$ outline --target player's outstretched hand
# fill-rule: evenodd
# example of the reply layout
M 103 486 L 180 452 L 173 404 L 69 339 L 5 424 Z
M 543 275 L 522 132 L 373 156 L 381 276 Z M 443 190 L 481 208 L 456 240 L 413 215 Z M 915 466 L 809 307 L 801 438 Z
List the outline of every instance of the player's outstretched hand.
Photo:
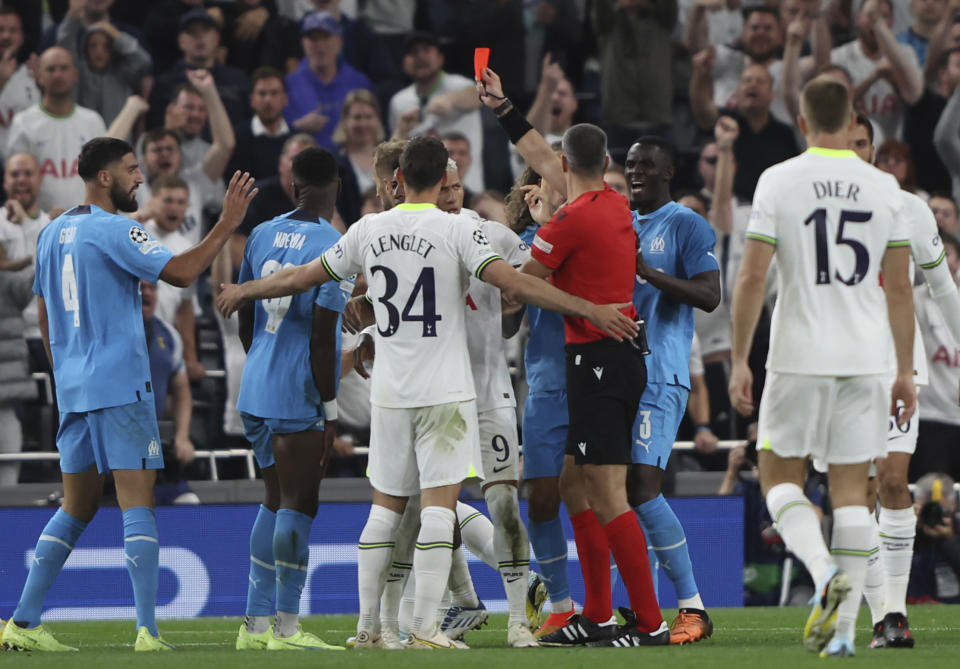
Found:
M 630 317 L 623 313 L 622 309 L 629 307 L 632 303 L 622 303 L 619 304 L 593 305 L 588 319 L 598 328 L 618 341 L 635 338 L 639 331 L 639 325 Z
M 219 312 L 224 318 L 227 318 L 238 309 L 245 300 L 242 296 L 241 287 L 236 284 L 221 284 L 219 294 L 216 299 L 216 305 Z
M 231 178 L 224 198 L 221 219 L 234 231 L 243 220 L 251 200 L 259 191 L 254 186 L 255 179 L 247 172 L 241 173 L 238 169 Z
M 484 68 L 481 74 L 481 80 L 476 83 L 479 98 L 486 107 L 495 108 L 501 105 L 505 98 L 500 78 L 491 68 Z
M 374 338 L 369 334 L 363 334 L 360 340 L 353 350 L 354 369 L 363 379 L 369 379 L 370 377 L 365 364 L 368 360 L 372 365 L 375 355 L 375 345 Z
M 744 362 L 732 364 L 728 390 L 731 404 L 742 416 L 751 416 L 754 412 L 753 389 L 753 375 L 748 365 Z
M 348 332 L 352 334 L 358 333 L 368 326 L 374 323 L 375 317 L 372 304 L 367 299 L 364 295 L 358 295 L 351 298 L 347 303 L 343 312 L 343 328 Z
M 902 426 L 908 423 L 913 416 L 916 410 L 916 403 L 917 399 L 916 388 L 912 376 L 898 376 L 895 380 L 892 389 L 891 396 L 890 415 L 895 417 L 898 426 Z

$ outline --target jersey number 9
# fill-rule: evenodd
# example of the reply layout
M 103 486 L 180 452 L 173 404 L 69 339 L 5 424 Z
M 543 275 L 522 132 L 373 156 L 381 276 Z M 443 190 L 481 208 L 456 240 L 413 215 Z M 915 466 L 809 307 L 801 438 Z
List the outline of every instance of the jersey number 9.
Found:
M 292 295 L 262 300 L 261 304 L 267 315 L 267 322 L 264 327 L 265 331 L 270 334 L 276 334 L 292 302 Z M 261 277 L 266 277 L 282 269 L 295 266 L 293 263 L 286 263 L 282 264 L 276 260 L 270 259 L 265 262 L 261 269 Z

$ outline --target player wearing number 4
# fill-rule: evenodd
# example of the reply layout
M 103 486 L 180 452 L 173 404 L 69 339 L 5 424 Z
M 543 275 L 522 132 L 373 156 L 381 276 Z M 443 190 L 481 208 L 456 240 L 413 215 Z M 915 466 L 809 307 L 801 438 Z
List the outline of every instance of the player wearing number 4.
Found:
M 858 158 L 847 143 L 856 121 L 847 87 L 824 75 L 809 82 L 802 91 L 799 124 L 810 148 L 800 156 L 765 170 L 757 183 L 743 260 L 733 297 L 731 403 L 744 416 L 753 413 L 752 376 L 746 361 L 763 301 L 766 272 L 775 253 L 778 266 L 778 299 L 773 315 L 767 377 L 760 404 L 758 438 L 760 483 L 770 513 L 787 548 L 803 562 L 817 585 L 804 633 L 804 645 L 824 657 L 852 657 L 855 626 L 869 556 L 876 551 L 876 530 L 866 502 L 870 461 L 887 455 L 886 436 L 889 414 L 902 426 L 912 418 L 916 403 L 913 360 L 914 326 L 912 284 L 909 277 L 910 229 L 897 181 Z M 834 521 L 830 551 L 825 546 L 817 514 L 802 490 L 808 456 L 827 464 Z M 890 331 L 895 348 L 896 376 L 890 391 Z
M 53 365 L 61 422 L 57 438 L 64 488 L 63 504 L 41 533 L 20 601 L 0 639 L 4 645 L 25 650 L 56 651 L 77 650 L 56 641 L 40 622 L 43 601 L 70 552 L 99 507 L 104 474 L 112 470 L 123 515 L 125 561 L 133 586 L 138 632 L 134 648 L 138 651 L 172 650 L 159 635 L 154 617 L 159 575 L 159 548 L 153 493 L 156 470 L 163 467 L 139 292 L 140 280 L 188 286 L 208 267 L 240 223 L 255 192 L 251 176 L 236 172 L 227 191 L 220 220 L 198 245 L 174 257 L 139 224 L 117 213 L 137 210 L 136 191 L 144 180 L 132 148 L 120 139 L 98 138 L 83 145 L 77 169 L 87 188 L 84 203 L 55 219 L 40 233 L 35 284 L 42 338 Z
M 408 645 L 414 648 L 450 648 L 458 646 L 437 630 L 436 612 L 447 583 L 451 563 L 456 499 L 477 447 L 476 397 L 466 344 L 464 304 L 471 274 L 500 288 L 508 298 L 587 318 L 598 328 L 618 338 L 636 334 L 636 325 L 614 305 L 598 306 L 558 290 L 545 281 L 517 272 L 494 253 L 481 229 L 467 219 L 440 212 L 435 204 L 445 179 L 448 153 L 436 137 L 411 139 L 401 155 L 398 177 L 404 184 L 406 202 L 387 212 L 368 216 L 355 223 L 335 246 L 307 265 L 286 269 L 256 281 L 224 287 L 216 303 L 222 314 L 230 314 L 245 300 L 289 295 L 362 271 L 368 280 L 376 317 L 376 358 L 373 376 L 370 471 L 375 500 L 360 539 L 358 562 L 361 604 L 356 646 L 370 645 L 378 638 L 378 597 L 390 561 L 394 535 L 409 495 L 421 492 L 421 527 L 415 550 L 416 601 Z
M 336 396 L 340 358 L 340 316 L 353 287 L 347 280 L 342 285 L 331 283 L 296 295 L 245 303 L 239 312 L 240 337 L 247 352 L 238 401 L 246 435 L 254 449 L 266 488 L 265 500 L 258 513 L 250 538 L 250 570 L 246 614 L 235 644 L 238 650 L 290 650 L 343 649 L 302 630 L 299 624 L 300 596 L 307 577 L 310 529 L 317 512 L 319 488 L 336 433 Z M 297 209 L 256 226 L 247 242 L 239 276 L 243 282 L 315 259 L 336 243 L 341 235 L 330 224 L 339 187 L 337 162 L 326 149 L 307 148 L 294 158 L 292 172 Z M 270 630 L 276 596 L 276 624 Z

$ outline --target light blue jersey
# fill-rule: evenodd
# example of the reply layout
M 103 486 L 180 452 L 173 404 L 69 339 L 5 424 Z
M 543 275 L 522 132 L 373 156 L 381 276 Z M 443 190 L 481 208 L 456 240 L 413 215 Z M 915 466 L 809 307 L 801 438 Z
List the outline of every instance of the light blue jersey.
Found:
M 634 226 L 645 262 L 652 268 L 677 278 L 688 279 L 700 273 L 720 269 L 714 253 L 715 235 L 709 224 L 698 214 L 675 202 L 670 202 L 650 214 L 642 215 L 634 211 Z M 672 298 L 662 291 L 637 277 L 633 300 L 638 313 L 645 322 L 647 340 L 651 353 L 646 359 L 648 383 L 661 383 L 681 386 L 689 390 L 689 357 L 694 328 L 694 308 Z
M 81 205 L 61 215 L 44 228 L 38 240 L 34 293 L 44 298 L 59 408 L 62 413 L 78 413 L 135 403 L 152 397 L 150 368 L 142 312 L 139 280 L 156 282 L 173 253 L 161 245 L 138 223 L 126 217 L 109 213 L 94 205 Z
M 527 305 L 527 314 L 530 330 L 529 340 L 526 347 L 525 362 L 527 381 L 531 392 L 566 391 L 565 339 L 564 334 L 563 317 L 558 313 Z M 528 245 L 532 244 L 538 228 L 535 224 L 526 228 L 520 236 Z
M 329 282 L 297 295 L 256 301 L 252 344 L 245 362 L 237 408 L 243 413 L 262 418 L 279 419 L 305 419 L 322 416 L 322 400 L 314 382 L 310 360 L 310 341 L 313 328 L 313 305 L 341 313 L 349 299 L 352 285 Z M 269 275 L 283 268 L 307 263 L 315 259 L 340 239 L 341 235 L 326 220 L 309 218 L 294 210 L 261 224 L 254 229 L 247 242 L 239 277 L 240 283 Z M 336 360 L 340 358 L 341 340 L 338 327 Z

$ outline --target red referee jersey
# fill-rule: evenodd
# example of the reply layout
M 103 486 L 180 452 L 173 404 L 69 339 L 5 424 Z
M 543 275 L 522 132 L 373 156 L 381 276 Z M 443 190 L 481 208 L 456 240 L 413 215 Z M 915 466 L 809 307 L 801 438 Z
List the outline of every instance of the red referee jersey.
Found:
M 633 216 L 625 198 L 605 184 L 604 190 L 587 192 L 559 210 L 549 222 L 538 230 L 531 249 L 532 257 L 553 270 L 552 280 L 559 289 L 598 304 L 629 303 L 623 312 L 635 319 L 637 313 L 632 303 L 636 269 L 636 238 L 633 226 Z M 568 316 L 564 316 L 566 344 L 580 344 L 600 340 L 608 336 L 586 319 Z

